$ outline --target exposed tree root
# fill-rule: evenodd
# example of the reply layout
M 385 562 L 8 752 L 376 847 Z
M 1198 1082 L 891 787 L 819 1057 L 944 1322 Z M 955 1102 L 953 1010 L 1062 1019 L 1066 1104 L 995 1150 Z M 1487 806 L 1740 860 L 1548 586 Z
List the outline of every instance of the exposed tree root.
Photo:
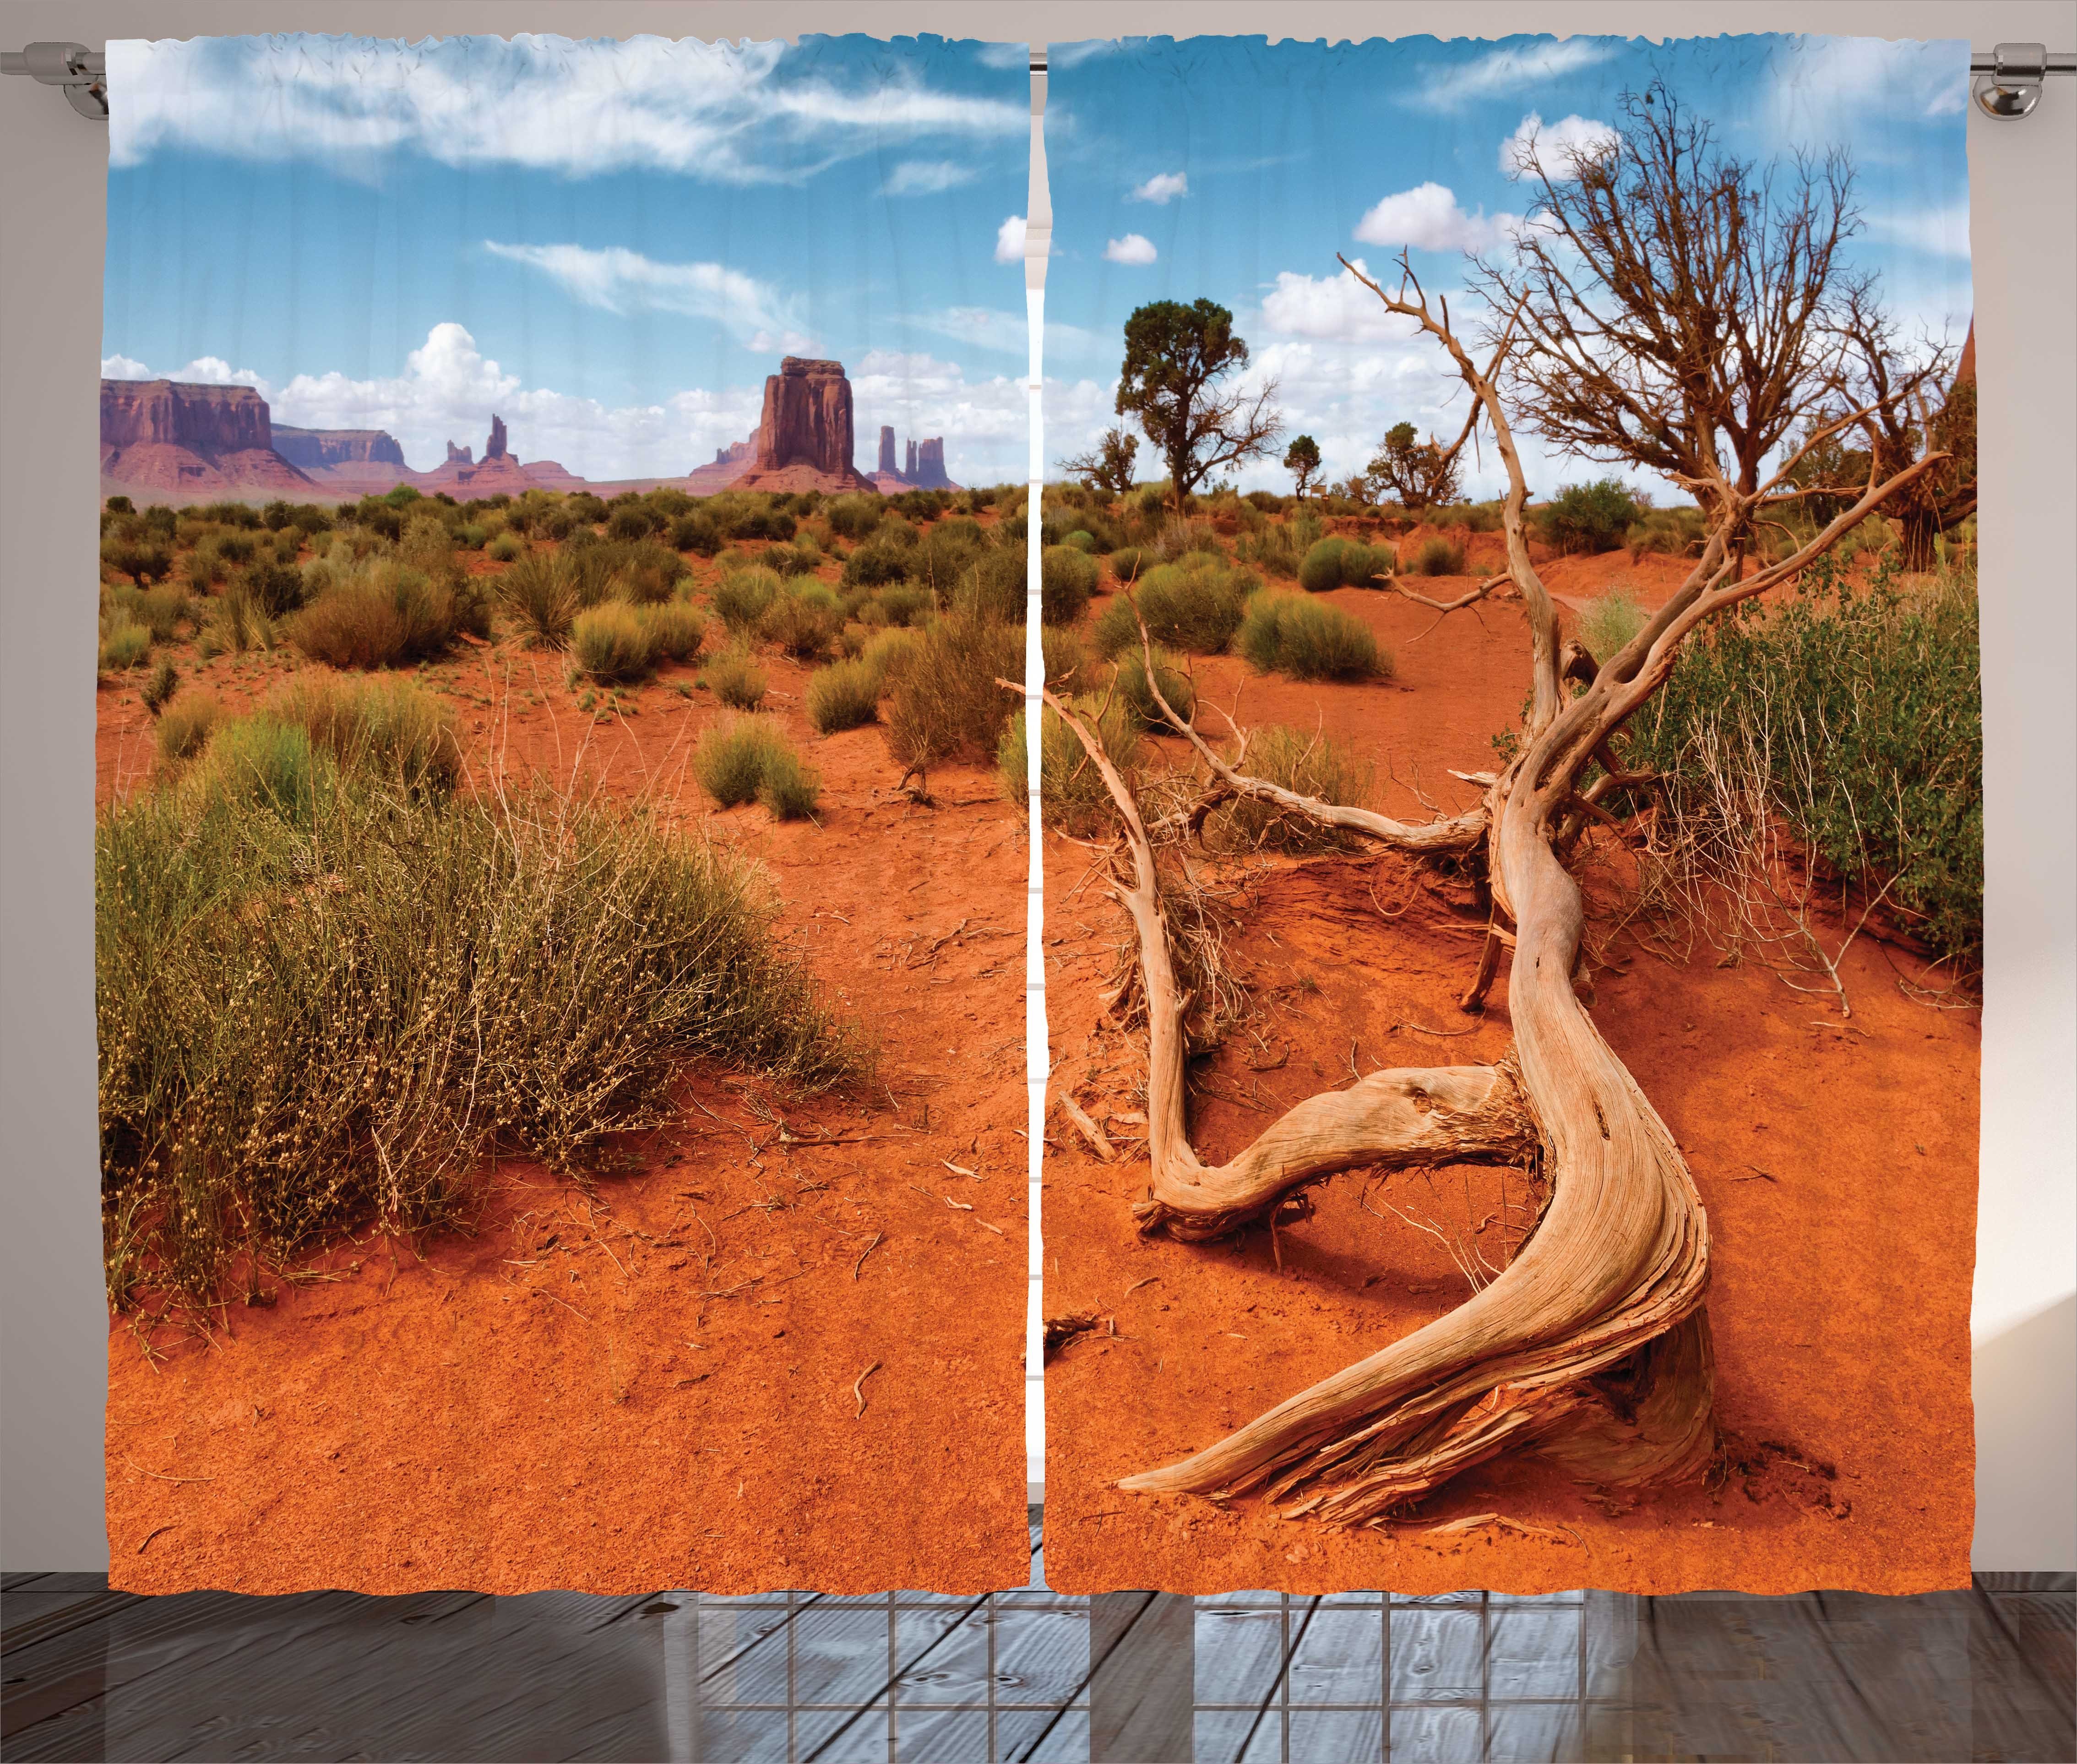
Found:
M 1267 1216 L 1297 1190 L 1348 1167 L 1513 1160 L 1538 1150 L 1550 1200 L 1509 1266 L 1456 1309 L 1304 1391 L 1180 1462 L 1124 1479 L 1126 1490 L 1227 1496 L 1263 1490 L 1288 1513 L 1359 1524 L 1417 1501 L 1467 1469 L 1507 1452 L 1535 1450 L 1604 1490 L 1700 1476 L 1718 1458 L 1707 1317 L 1708 1229 L 1698 1192 L 1667 1127 L 1595 1027 L 1575 987 L 1584 930 L 1581 892 L 1562 859 L 1587 820 L 1613 819 L 1603 799 L 1647 780 L 1623 769 L 1609 743 L 1670 672 L 1679 643 L 1702 620 L 1796 573 L 1931 462 L 1878 482 L 1793 555 L 1748 576 L 1734 543 L 1754 498 L 1717 484 L 1719 517 L 1688 579 L 1605 666 L 1562 641 L 1557 610 L 1530 559 L 1522 517 L 1526 483 L 1493 380 L 1512 328 L 1482 373 L 1411 279 L 1395 298 L 1350 266 L 1391 310 L 1414 321 L 1448 352 L 1490 426 L 1511 486 L 1503 509 L 1509 572 L 1532 636 L 1532 690 L 1521 751 L 1472 812 L 1417 824 L 1314 800 L 1244 774 L 1222 759 L 1162 695 L 1149 643 L 1146 677 L 1161 714 L 1209 768 L 1221 801 L 1250 796 L 1401 852 L 1482 859 L 1495 910 L 1464 1008 L 1478 1009 L 1508 950 L 1513 1050 L 1496 1066 L 1386 1071 L 1297 1105 L 1226 1166 L 1205 1166 L 1189 1143 L 1185 1106 L 1186 1011 L 1165 925 L 1154 843 L 1130 789 L 1087 726 L 1050 693 L 1046 695 L 1103 777 L 1123 823 L 1124 861 L 1111 886 L 1134 924 L 1147 1017 L 1149 1196 L 1134 1209 L 1142 1231 L 1203 1241 Z M 1203 818 L 1194 812 L 1156 823 L 1162 838 L 1193 837 Z M 1606 776 L 1583 791 L 1581 775 L 1598 759 Z

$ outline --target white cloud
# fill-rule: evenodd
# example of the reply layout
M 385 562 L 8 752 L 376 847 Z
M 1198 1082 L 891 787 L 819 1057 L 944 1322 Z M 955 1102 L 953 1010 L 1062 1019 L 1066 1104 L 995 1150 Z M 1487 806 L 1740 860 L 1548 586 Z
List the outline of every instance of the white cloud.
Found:
M 619 314 L 638 310 L 662 311 L 714 321 L 755 347 L 793 352 L 813 348 L 814 340 L 799 328 L 796 303 L 767 283 L 715 262 L 660 263 L 625 248 L 593 248 L 572 244 L 525 246 L 485 240 L 485 248 L 496 256 L 539 270 L 583 303 Z
M 141 362 L 119 353 L 102 359 L 101 377 L 110 379 L 132 380 L 166 379 L 177 383 L 227 385 L 235 385 L 250 386 L 264 397 L 270 396 L 267 381 L 253 369 L 234 369 L 229 363 L 216 356 L 198 357 L 181 368 L 159 374 Z
M 999 227 L 994 249 L 994 260 L 999 264 L 1021 263 L 1024 260 L 1027 227 L 1026 217 L 1020 214 L 1006 217 Z
M 1346 268 L 1334 276 L 1316 278 L 1298 272 L 1281 271 L 1262 303 L 1263 318 L 1274 332 L 1285 335 L 1347 342 L 1398 341 L 1409 337 L 1416 328 L 1413 322 L 1389 312 L 1375 293 Z M 1359 257 L 1352 262 L 1367 275 L 1368 265 Z
M 903 161 L 894 168 L 883 186 L 882 193 L 889 196 L 934 193 L 967 183 L 979 174 L 973 164 L 947 160 Z
M 1905 212 L 1889 211 L 1871 213 L 1866 218 L 1871 232 L 1936 256 L 1967 260 L 1971 256 L 1968 206 L 1966 200 L 1946 205 Z
M 1383 199 L 1363 215 L 1355 229 L 1355 237 L 1367 243 L 1442 252 L 1482 250 L 1496 243 L 1518 222 L 1518 218 L 1504 214 L 1487 218 L 1482 208 L 1474 214 L 1463 211 L 1451 189 L 1431 181 Z
M 1495 98 L 1570 74 L 1605 60 L 1616 52 L 1613 45 L 1589 39 L 1571 38 L 1561 40 L 1543 40 L 1521 48 L 1508 46 L 1494 48 L 1469 61 L 1446 67 L 1432 66 L 1417 78 L 1407 103 L 1413 108 L 1437 111 L 1455 111 L 1478 99 Z
M 1108 240 L 1104 254 L 1106 260 L 1121 264 L 1144 265 L 1155 262 L 1158 254 L 1154 244 L 1142 235 L 1129 232 L 1121 238 Z
M 111 123 L 110 164 L 132 166 L 162 146 L 180 145 L 250 160 L 320 159 L 344 169 L 364 168 L 387 154 L 410 151 L 452 166 L 513 164 L 581 177 L 630 169 L 663 170 L 725 183 L 796 182 L 829 164 L 918 138 L 1013 140 L 1029 128 L 1022 94 L 985 98 L 930 88 L 912 75 L 841 86 L 822 77 L 793 77 L 794 52 L 785 43 L 713 43 L 647 36 L 626 40 L 466 37 L 407 43 L 302 35 L 119 42 L 111 51 L 110 78 L 125 99 Z
M 1534 110 L 1525 116 L 1515 131 L 1500 144 L 1499 168 L 1512 178 L 1539 168 L 1554 183 L 1575 178 L 1578 160 L 1597 159 L 1620 141 L 1618 132 L 1608 124 L 1573 114 L 1548 125 Z
M 1133 189 L 1130 193 L 1130 200 L 1161 205 L 1188 194 L 1187 173 L 1179 173 L 1156 174 Z

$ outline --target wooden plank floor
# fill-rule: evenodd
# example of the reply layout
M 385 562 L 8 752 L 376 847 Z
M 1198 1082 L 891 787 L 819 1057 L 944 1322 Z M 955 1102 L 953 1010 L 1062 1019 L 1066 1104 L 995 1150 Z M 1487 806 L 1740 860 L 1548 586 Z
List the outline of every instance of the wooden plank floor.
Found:
M 1972 1591 L 1901 1600 L 1822 1593 L 1784 1600 L 1706 1594 L 1650 1600 L 1595 1592 L 1515 1600 L 1473 1592 L 1412 1601 L 1357 1593 L 1313 1600 L 1242 1591 L 1196 1600 L 1134 1592 L 1073 1600 L 1045 1588 L 1035 1511 L 1029 1583 L 984 1600 L 909 1593 L 841 1600 L 796 1592 L 732 1600 L 670 1590 L 626 1600 L 551 1592 L 501 1600 L 464 1592 L 387 1599 L 323 1593 L 265 1600 L 206 1592 L 153 1599 L 108 1592 L 102 1576 L 10 1574 L 0 1587 L 6 1694 L 0 1754 L 9 1759 L 704 1759 L 719 1764 L 978 1764 L 1009 1759 L 1097 1764 L 1495 1764 L 1504 1759 L 2066 1761 L 2077 1758 L 2071 1576 L 1984 1576 Z

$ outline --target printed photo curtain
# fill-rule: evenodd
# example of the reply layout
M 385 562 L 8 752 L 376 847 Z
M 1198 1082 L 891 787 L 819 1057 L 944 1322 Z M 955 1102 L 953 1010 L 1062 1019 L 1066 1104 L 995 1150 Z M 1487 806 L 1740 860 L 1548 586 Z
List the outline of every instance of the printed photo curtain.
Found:
M 1027 1579 L 1026 1475 L 1045 1481 L 1047 1583 L 1062 1591 L 1929 1589 L 1966 1579 L 1972 1467 L 1967 1367 L 1982 910 L 1973 361 L 1961 44 L 1776 37 L 1285 43 L 1222 37 L 1055 44 L 1034 87 L 1023 44 L 811 36 L 793 44 L 288 36 L 114 44 L 102 417 L 97 902 L 113 1584 L 135 1590 L 986 1591 Z

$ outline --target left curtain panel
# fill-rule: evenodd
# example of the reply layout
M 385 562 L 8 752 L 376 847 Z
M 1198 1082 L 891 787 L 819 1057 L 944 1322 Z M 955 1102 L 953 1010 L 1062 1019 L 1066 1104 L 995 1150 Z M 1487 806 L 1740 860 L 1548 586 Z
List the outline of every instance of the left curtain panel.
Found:
M 1024 1581 L 1022 758 L 997 781 L 1022 649 L 1024 511 L 1025 410 L 1021 239 L 1028 119 L 1021 48 L 826 37 L 785 44 L 286 37 L 110 44 L 111 147 L 102 415 L 97 962 L 110 1380 L 107 1451 L 113 1584 L 131 1590 L 985 1590 Z

